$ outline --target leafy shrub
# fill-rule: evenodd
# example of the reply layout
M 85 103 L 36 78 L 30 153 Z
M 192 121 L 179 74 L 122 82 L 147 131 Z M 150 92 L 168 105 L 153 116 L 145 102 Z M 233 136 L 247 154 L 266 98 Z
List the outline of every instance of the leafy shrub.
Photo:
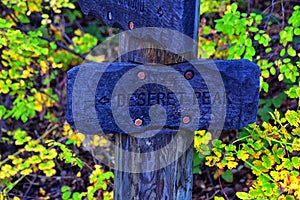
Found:
M 265 22 L 263 14 L 253 13 L 248 14 L 239 12 L 237 4 L 228 5 L 224 13 L 220 13 L 222 18 L 215 20 L 215 24 L 205 24 L 200 37 L 200 42 L 203 49 L 198 56 L 207 58 L 211 56 L 216 59 L 248 59 L 257 63 L 261 69 L 261 93 L 265 96 L 271 96 L 269 82 L 275 79 L 277 83 L 284 85 L 284 89 L 274 97 L 261 98 L 260 103 L 259 115 L 262 120 L 262 124 L 252 124 L 242 130 L 237 138 L 228 144 L 219 139 L 211 141 L 211 133 L 200 131 L 196 133 L 195 148 L 203 157 L 207 166 L 216 168 L 215 178 L 221 177 L 228 182 L 233 182 L 232 168 L 238 170 L 244 167 L 250 168 L 255 178 L 250 186 L 249 192 L 237 192 L 236 196 L 242 199 L 300 199 L 299 175 L 300 119 L 300 105 L 299 101 L 300 95 L 299 81 L 300 55 L 295 48 L 300 35 L 299 30 L 300 6 L 295 6 L 286 26 L 277 32 L 278 36 L 271 34 L 270 29 L 272 22 Z M 286 109 L 286 101 L 293 102 L 293 106 Z M 206 146 L 212 141 L 211 150 Z M 261 23 L 268 23 L 267 28 Z M 221 196 L 214 199 L 223 199 Z M 213 33 L 213 37 L 207 37 Z
M 114 175 L 109 172 L 105 172 L 97 165 L 91 167 L 79 157 L 79 150 L 82 144 L 82 134 L 73 132 L 68 125 L 63 125 L 61 118 L 65 115 L 61 111 L 65 109 L 64 103 L 66 78 L 65 71 L 71 67 L 79 64 L 83 61 L 85 54 L 98 43 L 97 39 L 89 33 L 85 33 L 76 20 L 81 20 L 81 13 L 75 9 L 74 0 L 35 0 L 31 1 L 21 0 L 14 1 L 2 0 L 0 4 L 1 15 L 0 20 L 0 93 L 0 143 L 0 199 L 13 196 L 16 198 L 27 195 L 31 192 L 42 198 L 49 199 L 50 197 L 44 189 L 48 187 L 42 182 L 37 191 L 33 191 L 31 177 L 42 177 L 36 180 L 46 179 L 48 180 L 62 173 L 64 165 L 71 167 L 73 172 L 79 176 L 82 171 L 87 170 L 91 171 L 92 175 L 87 177 L 92 183 L 84 190 L 73 193 L 73 197 L 77 199 L 83 198 L 94 199 L 97 195 L 96 190 L 108 190 L 107 186 Z M 66 186 L 60 185 L 56 186 L 61 188 L 62 198 L 67 199 Z M 20 190 L 23 184 L 29 182 L 28 192 Z M 112 195 L 107 191 L 104 195 L 106 199 L 112 199 Z

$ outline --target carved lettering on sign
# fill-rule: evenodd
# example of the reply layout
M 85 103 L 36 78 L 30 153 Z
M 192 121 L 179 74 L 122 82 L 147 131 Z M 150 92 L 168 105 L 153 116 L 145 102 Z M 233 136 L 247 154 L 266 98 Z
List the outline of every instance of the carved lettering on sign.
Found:
M 124 6 L 126 8 L 132 9 L 136 11 L 143 12 L 145 7 L 145 0 L 118 0 L 118 4 Z
M 128 94 L 129 95 L 122 94 L 118 94 L 116 97 L 117 106 L 119 107 L 128 106 L 152 106 L 158 104 L 165 106 L 172 105 L 176 105 L 176 95 L 173 93 L 162 93 L 148 92 L 150 93 Z M 199 103 L 203 105 L 207 105 L 216 104 L 225 105 L 227 101 L 231 101 L 227 96 L 227 99 L 224 95 L 223 99 L 220 94 L 218 92 L 213 95 L 212 98 L 212 102 L 211 99 L 211 95 L 208 91 L 206 92 L 195 92 L 195 95 L 193 99 L 193 104 L 195 105 Z M 181 104 L 184 102 L 186 93 L 182 92 L 178 92 L 177 95 L 178 100 Z M 100 97 L 99 102 L 103 105 L 107 105 L 110 101 L 111 100 L 106 97 L 105 96 L 101 98 Z

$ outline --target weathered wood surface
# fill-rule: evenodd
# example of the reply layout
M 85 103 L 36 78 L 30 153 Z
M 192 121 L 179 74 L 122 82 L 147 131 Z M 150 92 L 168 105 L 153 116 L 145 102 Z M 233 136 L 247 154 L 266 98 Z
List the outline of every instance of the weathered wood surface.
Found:
M 193 162 L 193 132 L 182 133 L 186 136 L 177 142 L 181 144 L 167 146 L 159 155 L 154 151 L 158 147 L 163 148 L 176 135 L 176 131 L 172 130 L 166 130 L 151 139 L 134 138 L 134 137 L 127 135 L 120 135 L 116 136 L 116 145 L 123 148 L 126 151 L 131 151 L 143 153 L 150 152 L 148 157 L 144 158 L 142 156 L 129 159 L 125 157 L 124 151 L 116 151 L 116 156 L 115 160 L 118 168 L 121 171 L 115 170 L 114 200 L 142 200 L 146 199 L 157 200 L 192 200 Z M 127 172 L 128 170 L 134 168 L 136 172 L 146 170 L 148 172 L 141 173 Z M 174 162 L 168 163 L 169 157 L 173 157 Z M 162 166 L 166 166 L 159 170 L 158 168 Z M 181 154 L 182 154 L 179 158 L 175 158 Z
M 197 39 L 190 38 L 190 37 L 181 33 L 181 32 L 163 28 L 155 27 L 147 27 L 142 29 L 136 29 L 133 31 L 128 31 L 120 33 L 119 48 L 119 57 L 121 62 L 131 62 L 143 64 L 160 64 L 167 65 L 186 62 L 197 58 L 197 50 L 198 46 Z
M 120 62 L 130 62 L 146 64 L 155 64 L 153 63 L 168 64 L 179 63 L 197 57 L 197 48 L 199 20 L 199 12 L 200 0 L 166 0 L 162 1 L 158 0 L 105 0 L 100 1 L 92 0 L 78 0 L 81 9 L 86 14 L 92 15 L 103 20 L 107 25 L 120 28 L 124 30 L 136 29 L 134 32 L 126 31 L 120 41 Z M 137 51 L 137 46 L 143 45 L 143 49 Z M 173 50 L 168 48 L 173 46 Z M 177 33 L 169 31 L 177 31 Z
M 187 71 L 192 71 L 196 75 L 190 80 L 185 80 L 194 88 L 194 93 L 188 94 L 184 87 L 177 97 L 163 87 L 153 85 L 149 88 L 140 88 L 134 95 L 132 91 L 128 91 L 128 85 L 118 85 L 124 88 L 123 92 L 112 97 L 113 91 L 121 76 L 139 65 L 132 63 L 112 63 L 106 70 L 107 64 L 103 63 L 98 63 L 86 64 L 74 68 L 68 72 L 67 111 L 67 121 L 74 126 L 73 112 L 76 112 L 72 107 L 73 99 L 72 99 L 74 83 L 78 70 L 86 68 L 86 84 L 80 87 L 80 95 L 85 96 L 90 96 L 94 94 L 94 102 L 88 98 L 85 102 L 84 98 L 80 99 L 77 104 L 76 111 L 77 112 L 87 113 L 86 118 L 84 115 L 76 114 L 82 118 L 76 120 L 82 122 L 87 127 L 93 127 L 97 128 L 99 123 L 104 133 L 113 133 L 124 134 L 125 132 L 118 127 L 114 120 L 111 105 L 112 98 L 118 105 L 117 109 L 129 108 L 132 120 L 144 116 L 145 125 L 150 124 L 149 113 L 150 107 L 158 103 L 165 108 L 169 117 L 165 125 L 166 127 L 175 129 L 178 128 L 180 122 L 176 117 L 172 118 L 171 116 L 180 116 L 180 103 L 193 98 L 189 109 L 195 109 L 195 105 L 199 105 L 200 113 L 199 124 L 197 128 L 191 131 L 208 129 L 210 124 L 217 124 L 214 128 L 219 130 L 234 129 L 240 129 L 245 126 L 256 121 L 256 115 L 258 107 L 259 89 L 259 67 L 251 62 L 246 60 L 235 60 L 231 61 L 213 61 L 220 73 L 224 83 L 225 91 L 221 88 L 213 88 L 213 93 L 211 94 L 207 87 L 207 82 L 215 82 L 216 78 L 212 72 L 211 63 L 203 61 L 195 61 L 192 66 L 190 63 L 184 63 L 172 65 L 173 72 L 166 69 L 165 74 L 160 72 L 162 79 L 172 80 L 172 76 L 175 76 L 174 72 L 178 72 L 184 76 Z M 212 119 L 212 106 L 219 107 L 227 110 L 220 110 L 220 113 L 226 112 L 224 126 L 218 123 L 220 119 L 216 116 Z M 97 87 L 92 88 L 89 82 L 93 77 L 97 79 L 102 75 Z M 156 75 L 155 68 L 146 67 L 144 73 Z M 206 76 L 206 81 L 201 76 L 193 66 L 202 67 L 203 76 Z M 97 111 L 96 115 L 92 115 L 90 110 L 95 110 L 95 106 Z M 127 117 L 126 113 L 119 112 L 118 114 Z M 173 83 L 169 83 L 168 87 L 174 86 L 175 79 Z M 137 77 L 133 77 L 131 81 L 135 83 Z M 190 116 L 195 119 L 198 116 Z M 224 91 L 227 97 L 224 98 Z M 79 106 L 83 106 L 81 111 Z
M 200 1 L 196 0 L 163 0 L 165 1 L 157 0 L 77 0 L 84 14 L 94 15 L 95 16 L 102 19 L 108 26 L 120 28 L 124 30 L 129 30 L 134 28 L 155 27 L 167 28 L 178 31 L 195 39 L 197 38 Z

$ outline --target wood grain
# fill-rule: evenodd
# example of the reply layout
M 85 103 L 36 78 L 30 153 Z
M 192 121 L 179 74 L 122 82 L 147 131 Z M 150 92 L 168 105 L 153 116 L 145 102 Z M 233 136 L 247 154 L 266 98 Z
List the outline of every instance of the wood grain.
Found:
M 158 155 L 153 151 L 153 156 L 148 157 L 148 160 L 142 160 L 138 157 L 129 161 L 120 150 L 116 152 L 116 163 L 120 170 L 116 170 L 115 173 L 114 200 L 133 200 L 131 199 L 140 200 L 149 199 L 158 200 L 188 200 L 192 198 L 193 160 L 193 142 L 189 141 L 184 141 L 185 144 L 189 144 L 189 147 L 183 147 L 187 149 L 185 152 L 180 152 L 184 149 L 180 148 L 176 149 L 172 148 L 168 148 L 162 153 Z M 116 136 L 116 145 L 123 148 L 126 151 L 133 151 L 143 153 L 145 150 L 150 151 L 159 146 L 167 142 L 174 137 L 174 130 L 167 130 L 162 133 L 164 135 L 158 135 L 151 140 L 152 145 L 145 144 L 145 139 L 138 139 L 128 135 L 120 135 Z M 152 171 L 143 173 L 131 173 L 125 172 L 130 164 L 129 168 L 136 167 L 136 170 L 143 170 L 143 168 L 153 169 Z M 165 163 L 167 156 L 178 156 L 179 152 L 184 154 L 173 163 Z M 193 140 L 193 133 L 189 131 L 185 137 Z M 155 168 L 159 165 L 167 165 L 159 170 Z

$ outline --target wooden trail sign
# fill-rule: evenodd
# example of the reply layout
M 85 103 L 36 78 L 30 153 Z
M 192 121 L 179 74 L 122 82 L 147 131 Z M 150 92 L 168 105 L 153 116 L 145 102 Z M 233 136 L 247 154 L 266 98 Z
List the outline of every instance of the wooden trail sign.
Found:
M 126 0 L 110 1 L 78 0 L 84 13 L 94 15 L 103 19 L 106 24 L 130 31 L 120 37 L 120 46 L 121 62 L 107 63 L 89 63 L 73 68 L 68 72 L 67 107 L 67 121 L 74 127 L 85 133 L 94 134 L 99 132 L 99 126 L 102 133 L 114 133 L 116 138 L 115 145 L 115 172 L 114 199 L 188 199 L 192 199 L 193 155 L 193 131 L 203 129 L 209 130 L 216 134 L 223 129 L 239 129 L 256 120 L 259 92 L 259 70 L 258 66 L 246 60 L 222 61 L 206 61 L 192 60 L 197 55 L 195 43 L 185 39 L 185 34 L 193 41 L 197 40 L 199 10 L 199 0 L 152 1 L 142 0 Z

